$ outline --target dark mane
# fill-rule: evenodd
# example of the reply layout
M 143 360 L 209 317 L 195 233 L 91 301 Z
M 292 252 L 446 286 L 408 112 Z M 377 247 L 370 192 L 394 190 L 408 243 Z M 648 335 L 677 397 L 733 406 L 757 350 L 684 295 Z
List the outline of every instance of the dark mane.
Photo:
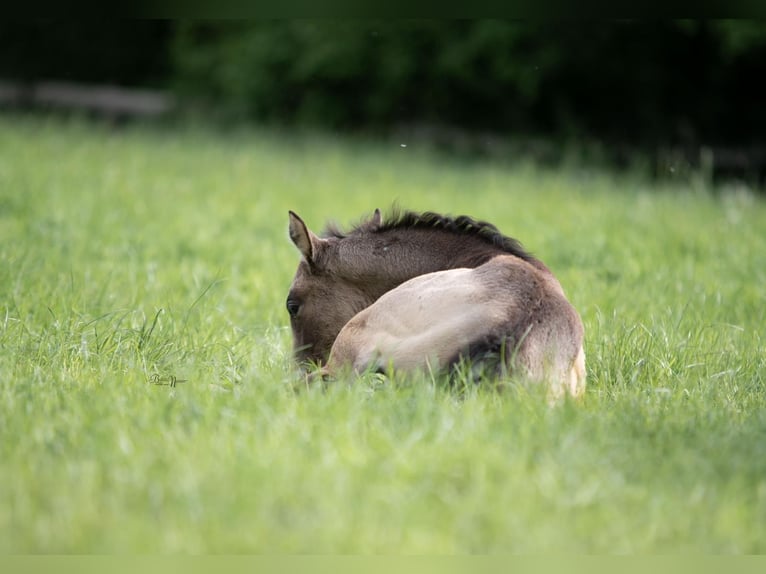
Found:
M 453 217 L 432 212 L 419 213 L 411 211 L 403 211 L 393 208 L 383 220 L 382 225 L 377 225 L 372 217 L 355 226 L 348 232 L 344 232 L 335 224 L 329 224 L 322 235 L 326 237 L 344 238 L 364 234 L 381 233 L 393 230 L 411 229 L 434 230 L 440 230 L 449 233 L 480 238 L 488 244 L 531 263 L 540 263 L 530 252 L 525 250 L 519 241 L 504 235 L 491 223 L 474 219 L 464 215 Z

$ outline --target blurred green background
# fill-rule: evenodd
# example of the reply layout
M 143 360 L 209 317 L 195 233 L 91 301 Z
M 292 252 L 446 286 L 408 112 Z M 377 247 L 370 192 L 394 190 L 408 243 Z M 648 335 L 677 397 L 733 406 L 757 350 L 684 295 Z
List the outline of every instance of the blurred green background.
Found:
M 741 176 L 762 180 L 766 163 L 766 110 L 759 85 L 766 73 L 766 23 L 757 21 L 606 21 L 396 20 L 168 21 L 154 20 L 48 20 L 0 22 L 0 78 L 30 85 L 45 79 L 163 89 L 172 94 L 178 110 L 231 124 L 246 121 L 380 134 L 405 129 L 462 151 L 486 151 L 488 136 L 523 139 L 524 145 L 512 150 L 546 160 L 551 142 L 596 142 L 611 164 L 628 164 L 635 153 L 645 154 L 657 163 L 658 150 L 669 150 L 695 165 L 706 163 L 700 148 L 712 148 L 715 173 L 733 171 Z M 466 132 L 486 136 L 475 141 L 465 137 Z

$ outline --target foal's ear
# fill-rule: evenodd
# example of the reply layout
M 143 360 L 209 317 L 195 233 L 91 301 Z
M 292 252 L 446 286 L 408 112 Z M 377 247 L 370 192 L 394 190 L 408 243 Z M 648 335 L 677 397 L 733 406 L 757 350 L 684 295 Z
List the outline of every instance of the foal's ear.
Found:
M 371 224 L 373 228 L 377 228 L 381 226 L 382 220 L 380 209 L 376 208 L 370 221 Z
M 308 228 L 301 218 L 292 211 L 289 211 L 289 237 L 301 253 L 308 263 L 313 264 L 318 245 L 322 240 L 313 233 Z

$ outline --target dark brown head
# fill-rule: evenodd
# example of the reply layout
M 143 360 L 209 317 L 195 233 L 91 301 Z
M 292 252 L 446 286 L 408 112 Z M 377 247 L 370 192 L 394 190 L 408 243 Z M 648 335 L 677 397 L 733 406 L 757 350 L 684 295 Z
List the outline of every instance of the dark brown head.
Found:
M 299 363 L 325 363 L 337 334 L 351 317 L 374 302 L 375 297 L 370 295 L 364 282 L 344 272 L 344 266 L 339 255 L 339 243 L 343 240 L 334 237 L 320 238 L 312 232 L 298 215 L 289 211 L 289 234 L 302 256 L 288 294 L 286 305 L 292 327 L 294 353 Z M 377 210 L 374 217 L 381 218 Z

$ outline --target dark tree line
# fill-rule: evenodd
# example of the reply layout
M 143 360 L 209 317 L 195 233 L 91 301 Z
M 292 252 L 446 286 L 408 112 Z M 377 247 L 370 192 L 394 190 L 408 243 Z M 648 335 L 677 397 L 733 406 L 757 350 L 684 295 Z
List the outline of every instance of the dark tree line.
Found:
M 337 129 L 385 129 L 405 123 L 423 123 L 517 135 L 582 136 L 639 146 L 708 144 L 717 145 L 762 146 L 766 137 L 766 109 L 762 78 L 766 77 L 766 23 L 746 21 L 517 22 L 493 20 L 334 21 L 330 20 L 189 22 L 97 20 L 85 21 L 42 20 L 21 22 L 4 20 L 0 25 L 0 78 L 32 82 L 45 79 L 160 87 L 224 120 L 252 120 L 292 124 L 312 124 Z

